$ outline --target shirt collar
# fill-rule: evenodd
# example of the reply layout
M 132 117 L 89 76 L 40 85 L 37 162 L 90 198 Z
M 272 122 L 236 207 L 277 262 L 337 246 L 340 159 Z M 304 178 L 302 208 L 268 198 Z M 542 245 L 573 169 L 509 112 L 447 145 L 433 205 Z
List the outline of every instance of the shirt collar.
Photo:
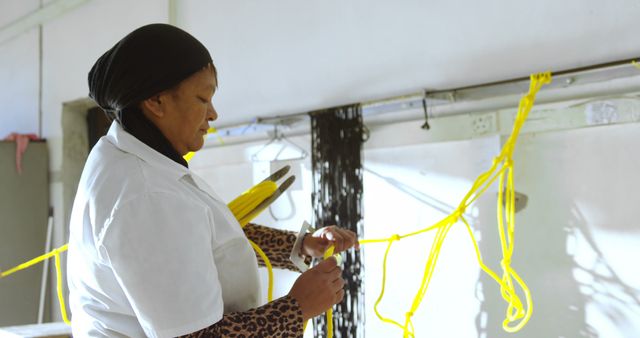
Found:
M 145 144 L 123 129 L 119 122 L 113 121 L 107 134 L 108 141 L 120 149 L 136 156 L 155 168 L 161 170 L 177 180 L 186 175 L 190 175 L 190 170 L 172 160 Z
M 179 180 L 186 176 L 190 179 L 185 180 L 207 194 L 212 198 L 224 204 L 226 204 L 222 198 L 216 194 L 214 190 L 201 178 L 198 175 L 194 175 L 191 170 L 181 165 L 155 150 L 139 140 L 123 129 L 118 122 L 114 121 L 111 125 L 106 137 L 108 141 L 118 148 L 139 158 L 154 168 L 163 172 L 176 180 Z

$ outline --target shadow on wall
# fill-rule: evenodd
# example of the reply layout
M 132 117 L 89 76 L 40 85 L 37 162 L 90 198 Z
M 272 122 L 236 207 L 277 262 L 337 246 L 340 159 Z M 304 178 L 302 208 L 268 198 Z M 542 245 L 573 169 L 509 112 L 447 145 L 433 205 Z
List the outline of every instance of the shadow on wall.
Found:
M 529 323 L 517 334 L 509 334 L 501 328 L 507 304 L 501 299 L 498 285 L 486 274 L 482 274 L 477 283 L 477 294 L 482 304 L 476 319 L 477 336 L 481 338 L 506 337 L 637 337 L 639 329 L 637 319 L 640 314 L 640 290 L 628 285 L 621 279 L 598 246 L 584 216 L 573 202 L 568 202 L 564 206 L 555 198 L 551 201 L 541 201 L 536 210 L 523 210 L 530 215 L 538 213 L 537 222 L 523 221 L 516 225 L 516 246 L 513 265 L 531 289 L 533 301 L 533 315 Z M 500 262 L 498 234 L 494 232 L 479 243 L 486 261 Z M 566 221 L 561 224 L 552 222 L 551 214 L 543 210 L 556 210 L 552 217 L 558 221 L 558 211 L 566 209 Z M 486 205 L 479 210 L 493 210 Z M 487 222 L 492 228 L 495 222 Z

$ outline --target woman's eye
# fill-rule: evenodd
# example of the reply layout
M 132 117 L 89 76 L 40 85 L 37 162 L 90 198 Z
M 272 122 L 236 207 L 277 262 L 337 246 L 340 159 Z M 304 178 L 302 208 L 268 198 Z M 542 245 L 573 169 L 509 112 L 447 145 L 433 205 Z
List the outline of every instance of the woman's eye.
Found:
M 209 101 L 207 99 L 199 98 L 202 103 L 208 103 Z

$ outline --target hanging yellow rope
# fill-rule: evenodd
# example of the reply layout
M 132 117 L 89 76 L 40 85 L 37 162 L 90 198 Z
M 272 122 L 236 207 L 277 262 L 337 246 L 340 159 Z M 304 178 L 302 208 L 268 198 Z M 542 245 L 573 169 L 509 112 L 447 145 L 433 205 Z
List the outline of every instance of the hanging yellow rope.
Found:
M 374 306 L 375 315 L 382 321 L 398 327 L 403 331 L 403 337 L 415 337 L 414 327 L 411 319 L 423 300 L 432 277 L 442 245 L 447 234 L 453 225 L 460 221 L 464 222 L 474 246 L 478 262 L 482 270 L 494 279 L 500 286 L 502 298 L 508 303 L 503 329 L 508 332 L 516 332 L 526 325 L 532 314 L 532 303 L 530 291 L 528 287 L 511 266 L 511 259 L 514 248 L 513 238 L 515 223 L 515 194 L 513 176 L 513 163 L 512 156 L 520 130 L 534 104 L 536 94 L 543 85 L 551 82 L 551 73 L 532 74 L 529 92 L 521 99 L 512 132 L 499 155 L 494 160 L 492 166 L 489 170 L 479 176 L 456 210 L 434 225 L 405 235 L 394 235 L 388 238 L 380 239 L 369 239 L 359 240 L 360 244 L 379 243 L 388 242 L 383 261 L 382 286 L 380 294 Z M 404 316 L 404 324 L 384 316 L 379 312 L 378 307 L 384 296 L 387 272 L 387 259 L 392 244 L 401 239 L 421 234 L 436 229 L 435 237 L 425 266 L 421 283 L 410 308 Z M 497 202 L 497 218 L 503 258 L 500 264 L 503 272 L 501 278 L 487 266 L 483 262 L 479 248 L 469 224 L 464 217 L 465 209 L 483 194 L 497 179 L 499 183 L 499 190 Z M 525 307 L 517 294 L 516 285 L 523 291 L 525 297 Z

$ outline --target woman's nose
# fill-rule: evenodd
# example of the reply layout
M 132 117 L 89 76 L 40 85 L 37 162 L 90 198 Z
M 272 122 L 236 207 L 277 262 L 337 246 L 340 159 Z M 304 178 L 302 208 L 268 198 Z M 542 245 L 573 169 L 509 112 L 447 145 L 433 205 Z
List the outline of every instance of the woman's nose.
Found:
M 209 103 L 209 108 L 207 112 L 207 120 L 210 121 L 214 121 L 218 118 L 218 114 L 212 103 Z

